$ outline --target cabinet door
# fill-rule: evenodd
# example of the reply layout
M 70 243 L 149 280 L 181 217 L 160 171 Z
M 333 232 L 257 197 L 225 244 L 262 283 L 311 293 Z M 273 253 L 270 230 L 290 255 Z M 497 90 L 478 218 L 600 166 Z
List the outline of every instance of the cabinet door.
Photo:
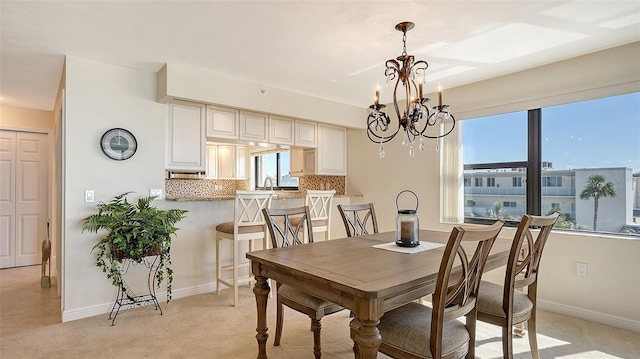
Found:
M 342 176 L 346 175 L 347 162 L 346 132 L 346 128 L 336 127 L 332 126 L 318 125 L 318 132 L 317 167 L 316 174 L 321 175 L 337 175 Z
M 285 118 L 274 116 L 269 116 L 269 142 L 273 144 L 294 145 L 294 120 L 289 118 Z
M 309 150 L 304 150 L 303 156 L 304 158 L 304 163 L 303 174 L 306 175 L 311 175 L 316 174 L 316 151 L 315 149 L 311 149 Z
M 205 171 L 205 147 L 206 145 L 204 133 L 205 129 L 204 122 L 204 118 L 205 106 L 198 104 L 180 101 L 169 103 L 169 114 L 167 136 L 166 169 L 190 170 Z
M 216 138 L 239 139 L 239 111 L 232 109 L 207 105 L 206 132 L 206 137 Z
M 297 146 L 306 147 L 310 147 L 314 148 L 317 147 L 317 124 L 313 122 L 302 121 L 297 119 L 295 122 L 295 139 L 294 144 Z
M 236 179 L 247 179 L 247 166 L 248 162 L 247 158 L 248 154 L 248 148 L 245 146 L 236 146 L 236 157 L 235 161 L 236 165 Z
M 240 113 L 240 139 L 250 141 L 268 142 L 268 117 L 266 114 L 242 111 Z
M 235 173 L 236 169 L 236 145 L 219 145 L 218 148 L 218 179 L 235 179 L 236 175 Z
M 290 148 L 290 170 L 289 175 L 294 177 L 298 177 L 304 175 L 304 158 L 303 149 L 299 148 Z
M 207 156 L 206 179 L 218 179 L 218 147 L 215 145 L 207 145 Z

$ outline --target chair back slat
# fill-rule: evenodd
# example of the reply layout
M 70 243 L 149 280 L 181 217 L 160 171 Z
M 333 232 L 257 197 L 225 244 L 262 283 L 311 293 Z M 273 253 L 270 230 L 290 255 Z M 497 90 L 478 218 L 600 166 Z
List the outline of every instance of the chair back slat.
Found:
M 507 264 L 504 288 L 504 298 L 503 302 L 506 307 L 504 311 L 508 313 L 508 304 L 512 302 L 513 292 L 514 288 L 521 288 L 536 285 L 538 272 L 543 250 L 550 233 L 560 214 L 556 213 L 550 216 L 535 216 L 527 214 L 523 215 L 515 235 Z M 536 230 L 537 235 L 533 234 Z
M 234 214 L 234 225 L 238 227 L 245 226 L 265 225 L 266 223 L 265 218 L 264 220 L 262 209 L 270 206 L 273 191 L 236 191 Z
M 272 209 L 266 208 L 262 210 L 264 217 L 267 221 L 267 225 L 271 239 L 272 247 L 277 248 L 303 244 L 303 232 L 306 230 L 307 237 L 310 243 L 313 242 L 313 233 L 310 213 L 308 206 L 303 207 L 280 209 Z M 291 223 L 293 218 L 299 219 L 295 225 Z
M 305 205 L 309 207 L 309 211 L 311 216 L 311 220 L 329 220 L 331 206 L 332 204 L 332 200 L 335 194 L 336 190 L 307 190 L 305 201 Z
M 348 237 L 366 235 L 372 233 L 378 233 L 378 226 L 373 204 L 372 202 L 367 204 L 355 205 L 338 205 L 338 208 L 344 223 L 345 229 Z
M 459 226 L 454 227 L 451 233 L 441 262 L 435 291 L 433 295 L 433 306 L 431 326 L 431 348 L 433 357 L 439 357 L 443 353 L 438 352 L 441 348 L 443 328 L 444 322 L 450 321 L 477 310 L 477 297 L 481 278 L 486 260 L 493 244 L 504 224 L 503 220 L 499 220 L 491 226 L 471 228 Z M 461 271 L 452 273 L 452 269 L 457 260 L 460 265 Z M 456 278 L 455 283 L 450 280 Z

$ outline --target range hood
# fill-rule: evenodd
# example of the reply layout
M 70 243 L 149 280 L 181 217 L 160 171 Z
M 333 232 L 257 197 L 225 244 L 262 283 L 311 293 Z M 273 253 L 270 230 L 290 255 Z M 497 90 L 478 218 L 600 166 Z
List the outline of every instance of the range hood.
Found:
M 207 177 L 206 176 L 205 172 L 199 171 L 173 171 L 167 170 L 165 173 L 165 178 L 168 179 L 204 179 Z

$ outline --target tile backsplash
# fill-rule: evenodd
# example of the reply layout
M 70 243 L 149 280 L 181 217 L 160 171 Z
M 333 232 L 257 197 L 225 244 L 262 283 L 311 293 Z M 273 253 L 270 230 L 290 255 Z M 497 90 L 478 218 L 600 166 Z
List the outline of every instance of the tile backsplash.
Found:
M 249 180 L 221 180 L 205 179 L 201 180 L 183 179 L 165 179 L 165 196 L 168 198 L 205 198 L 234 196 L 236 190 L 250 190 Z M 325 189 L 335 189 L 337 195 L 345 195 L 345 176 L 312 176 L 299 177 L 299 192 L 304 195 L 307 189 L 318 190 Z

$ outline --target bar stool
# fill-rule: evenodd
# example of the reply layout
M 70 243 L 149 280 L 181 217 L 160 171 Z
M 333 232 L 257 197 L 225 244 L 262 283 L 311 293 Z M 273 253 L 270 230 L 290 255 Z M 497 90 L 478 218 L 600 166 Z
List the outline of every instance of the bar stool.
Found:
M 239 268 L 249 267 L 249 262 L 239 263 L 239 259 L 244 256 L 239 253 L 239 241 L 248 241 L 248 251 L 253 251 L 253 240 L 262 240 L 263 248 L 267 249 L 267 224 L 263 214 L 262 209 L 269 208 L 271 200 L 274 191 L 236 191 L 234 209 L 234 221 L 221 223 L 216 226 L 216 286 L 217 294 L 220 294 L 221 284 L 234 289 L 234 307 L 238 304 L 238 285 L 251 283 L 252 279 L 251 274 L 248 268 L 246 276 L 239 277 L 238 272 Z M 224 240 L 232 240 L 232 263 L 229 265 L 222 266 L 221 259 L 221 242 Z M 232 271 L 232 281 L 230 282 L 222 278 L 223 271 Z
M 319 232 L 325 232 L 324 239 L 329 241 L 330 237 L 330 224 L 332 201 L 336 191 L 334 190 L 307 190 L 305 200 L 305 204 L 309 209 L 312 227 L 314 235 Z M 300 220 L 299 218 L 292 218 L 291 221 L 292 225 L 296 226 Z M 304 231 L 304 241 L 309 242 L 305 231 Z

